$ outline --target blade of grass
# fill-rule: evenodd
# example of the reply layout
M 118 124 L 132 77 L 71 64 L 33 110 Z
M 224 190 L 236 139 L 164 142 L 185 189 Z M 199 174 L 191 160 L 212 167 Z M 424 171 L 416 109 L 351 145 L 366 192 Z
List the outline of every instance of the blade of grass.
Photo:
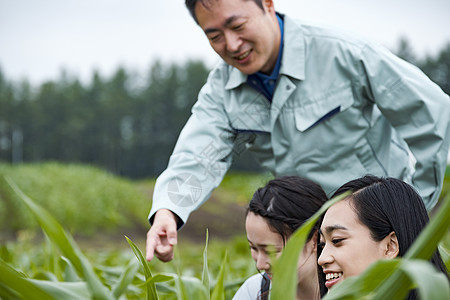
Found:
M 450 192 L 443 200 L 442 206 L 438 210 L 433 216 L 430 221 L 410 248 L 404 256 L 406 258 L 418 258 L 427 260 L 431 258 L 436 249 L 437 246 L 444 236 L 448 231 L 449 227 L 450 213 Z
M 21 300 L 20 294 L 15 291 L 9 287 L 4 284 L 0 281 L 0 299 L 17 300 Z
M 379 284 L 391 276 L 395 270 L 400 264 L 400 259 L 394 259 L 392 260 L 381 260 L 371 265 L 368 269 L 358 276 L 347 278 L 343 281 L 332 288 L 325 296 L 322 300 L 337 299 L 362 299 L 369 296 L 376 288 Z
M 164 282 L 172 280 L 176 277 L 172 275 L 157 274 L 147 280 L 146 283 L 151 283 Z
M 47 255 L 46 253 L 48 267 L 47 265 L 47 270 L 54 274 L 58 280 L 59 281 L 63 281 L 63 273 L 58 262 L 60 257 L 57 252 L 57 250 L 55 246 L 48 237 L 49 236 L 45 235 L 45 246 L 47 249 Z
M 81 281 L 81 278 L 79 278 L 73 265 L 70 260 L 63 256 L 61 256 L 59 261 L 59 265 L 60 267 L 63 271 L 63 281 L 68 282 L 74 282 Z
M 52 295 L 53 299 L 82 300 L 88 299 L 92 299 L 92 296 L 86 283 L 84 282 L 58 282 L 39 280 L 30 279 L 30 282 L 37 286 L 48 293 Z
M 175 279 L 175 283 L 177 299 L 180 300 L 189 300 L 188 294 L 185 284 L 184 286 L 184 282 L 181 277 L 182 277 L 180 269 L 180 265 L 179 258 L 180 256 L 178 252 L 178 247 L 176 244 L 174 247 L 174 258 L 173 262 L 175 266 L 177 274 L 174 278 Z
M 185 294 L 183 295 L 184 299 L 188 299 L 189 300 L 193 299 L 200 300 L 206 300 L 207 298 L 206 291 L 200 279 L 199 279 L 195 277 L 186 276 L 182 276 L 179 278 L 183 285 L 184 291 Z
M 445 265 L 448 270 L 450 269 L 450 254 L 449 250 L 443 245 L 441 243 L 438 247 L 440 253 L 443 261 Z
M 207 250 L 208 246 L 209 234 L 208 229 L 206 229 L 206 237 L 205 246 L 203 254 L 203 262 L 202 281 L 203 285 L 205 288 L 207 292 L 207 299 L 209 300 L 210 298 L 210 285 L 209 274 L 207 258 Z
M 297 281 L 297 264 L 299 256 L 305 244 L 308 234 L 321 215 L 332 205 L 348 196 L 349 193 L 345 193 L 328 201 L 311 217 L 297 230 L 291 236 L 282 252 L 281 256 L 273 263 L 273 285 L 270 293 L 272 299 L 296 299 Z
M 28 280 L 22 276 L 22 274 L 18 272 L 2 260 L 0 258 L 0 282 L 5 285 L 10 289 L 18 293 L 25 299 L 34 299 L 51 300 L 55 298 L 51 294 L 38 287 Z
M 225 300 L 225 294 L 224 283 L 225 271 L 227 260 L 227 254 L 226 252 L 220 268 L 219 275 L 218 277 L 212 293 L 211 298 L 213 300 Z
M 403 259 L 400 269 L 414 282 L 417 287 L 420 298 L 424 300 L 429 299 L 445 299 L 450 296 L 450 291 L 449 282 L 446 276 L 441 272 L 437 271 L 429 261 L 423 260 L 419 260 Z
M 139 269 L 140 265 L 133 259 L 124 269 L 120 277 L 116 283 L 115 284 L 113 289 L 112 290 L 113 296 L 117 299 L 126 291 L 128 286 L 133 280 L 135 276 Z
M 139 248 L 126 236 L 125 237 L 135 255 L 142 266 L 144 270 L 144 274 L 147 284 L 146 282 L 147 294 L 147 299 L 150 300 L 155 300 L 159 299 L 157 293 L 156 288 L 154 283 L 150 281 L 147 280 L 151 278 L 152 278 L 152 274 L 147 262 Z
M 71 237 L 48 211 L 39 206 L 30 198 L 22 192 L 12 179 L 5 177 L 5 179 L 9 185 L 30 210 L 38 222 L 42 229 L 50 239 L 72 263 L 79 274 L 82 274 L 87 283 L 92 294 L 95 299 L 113 299 L 111 293 L 102 283 L 87 259 L 82 253 L 75 242 Z
M 203 285 L 202 281 L 195 277 L 183 276 L 181 274 L 180 267 L 180 262 L 179 260 L 180 256 L 178 252 L 178 246 L 174 246 L 174 258 L 173 262 L 178 273 L 173 275 L 173 277 L 175 280 L 176 295 L 178 300 L 189 300 L 193 299 L 200 300 L 205 300 L 207 296 L 206 295 L 206 291 Z

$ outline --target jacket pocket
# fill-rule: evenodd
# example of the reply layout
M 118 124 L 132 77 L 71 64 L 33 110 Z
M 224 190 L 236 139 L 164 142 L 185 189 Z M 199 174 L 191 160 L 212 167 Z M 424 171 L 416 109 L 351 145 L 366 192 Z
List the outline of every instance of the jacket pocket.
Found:
M 295 108 L 295 121 L 296 127 L 299 131 L 303 132 L 317 125 L 339 113 L 346 110 L 351 107 L 354 101 L 352 91 L 350 87 L 346 87 L 335 92 L 325 94 L 314 98 L 316 99 L 308 99 L 307 104 Z
M 233 112 L 228 113 L 229 122 L 234 131 L 238 133 L 245 132 L 261 133 L 266 132 L 264 133 L 270 132 L 270 106 L 256 103 L 253 104 Z

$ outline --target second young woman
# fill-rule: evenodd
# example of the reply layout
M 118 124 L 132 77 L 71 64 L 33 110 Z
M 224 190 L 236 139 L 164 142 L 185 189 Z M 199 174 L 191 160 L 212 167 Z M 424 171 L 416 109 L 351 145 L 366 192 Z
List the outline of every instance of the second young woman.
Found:
M 268 299 L 271 279 L 271 257 L 279 256 L 287 241 L 292 234 L 328 200 L 326 195 L 321 186 L 309 180 L 295 176 L 287 176 L 271 180 L 266 185 L 255 192 L 248 208 L 245 225 L 252 256 L 260 273 L 249 278 L 240 288 L 234 296 L 233 300 L 252 299 Z M 299 258 L 298 271 L 297 299 L 319 299 L 319 290 L 317 270 L 317 227 L 314 227 L 309 236 L 306 244 Z
M 351 195 L 330 207 L 325 214 L 320 229 L 320 238 L 318 262 L 320 266 L 319 279 L 322 294 L 346 278 L 358 275 L 365 271 L 371 264 L 381 259 L 390 259 L 403 256 L 414 242 L 429 221 L 428 215 L 421 197 L 410 185 L 398 179 L 392 178 L 382 178 L 374 176 L 366 176 L 350 181 L 339 188 L 335 195 L 339 195 L 348 191 L 352 191 Z M 436 268 L 447 276 L 447 271 L 437 249 L 430 261 Z M 413 291 L 408 295 L 408 299 L 416 299 L 417 294 Z

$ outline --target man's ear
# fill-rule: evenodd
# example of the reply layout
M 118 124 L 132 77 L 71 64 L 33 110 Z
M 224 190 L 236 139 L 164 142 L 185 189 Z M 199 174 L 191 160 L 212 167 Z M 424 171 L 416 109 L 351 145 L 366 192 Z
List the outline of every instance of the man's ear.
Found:
M 273 0 L 263 0 L 262 3 L 263 1 L 263 6 L 265 11 L 267 12 L 271 12 L 271 11 L 275 12 L 275 10 Z
M 386 258 L 391 259 L 392 259 L 398 256 L 399 252 L 399 245 L 397 237 L 394 231 L 392 231 L 389 235 L 384 238 L 385 245 L 384 254 Z

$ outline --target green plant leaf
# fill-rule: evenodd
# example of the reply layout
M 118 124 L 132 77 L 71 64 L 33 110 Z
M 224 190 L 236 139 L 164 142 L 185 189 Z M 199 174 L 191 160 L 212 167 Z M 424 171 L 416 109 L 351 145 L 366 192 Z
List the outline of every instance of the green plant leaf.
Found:
M 442 244 L 441 243 L 438 247 L 440 253 L 443 261 L 448 271 L 450 268 L 450 253 L 448 249 Z
M 169 281 L 174 279 L 174 276 L 172 275 L 157 274 L 152 277 L 148 279 L 146 283 L 150 283 L 149 282 L 153 283 L 164 282 Z
M 431 258 L 437 247 L 439 243 L 447 232 L 449 228 L 450 212 L 450 194 L 449 192 L 442 201 L 442 205 L 438 210 L 432 217 L 427 225 L 410 248 L 404 256 L 404 258 L 416 258 L 428 260 Z
M 87 282 L 59 282 L 30 279 L 28 280 L 34 284 L 34 285 L 40 288 L 50 294 L 51 294 L 54 299 L 64 299 L 79 300 L 92 299 L 92 296 L 86 283 Z
M 200 300 L 206 300 L 207 298 L 206 291 L 200 279 L 199 279 L 195 277 L 182 276 L 178 278 L 178 283 L 182 285 L 181 292 L 182 290 L 182 299 L 186 299 L 189 300 L 193 299 Z
M 299 256 L 304 246 L 310 231 L 321 215 L 331 206 L 342 199 L 343 199 L 349 195 L 349 193 L 345 193 L 328 201 L 311 217 L 298 229 L 291 236 L 285 246 L 280 257 L 273 263 L 273 282 L 270 294 L 272 299 L 296 299 L 297 281 L 297 267 Z
M 74 282 L 81 281 L 81 278 L 78 276 L 74 267 L 70 260 L 63 256 L 61 256 L 59 261 L 59 265 L 60 267 L 63 271 L 63 280 L 66 282 Z
M 20 294 L 15 291 L 0 281 L 0 299 L 17 300 L 21 300 Z
M 400 263 L 400 259 L 394 259 L 390 260 L 379 260 L 373 264 L 359 276 L 351 277 L 346 279 L 329 290 L 323 299 L 325 300 L 336 299 L 363 299 L 366 297 L 370 298 L 370 296 L 379 284 L 391 276 Z
M 10 289 L 16 292 L 21 295 L 25 299 L 44 299 L 42 300 L 50 299 L 48 300 L 54 299 L 52 295 L 35 285 L 27 279 L 23 277 L 21 273 L 17 272 L 14 268 L 10 267 L 7 263 L 0 259 L 0 282 L 5 285 Z
M 205 288 L 208 300 L 210 299 L 210 286 L 209 273 L 207 257 L 207 250 L 208 246 L 209 234 L 208 229 L 206 229 L 206 236 L 205 247 L 203 253 L 203 262 L 202 281 L 203 285 Z
M 158 296 L 155 285 L 153 282 L 147 280 L 152 277 L 152 274 L 147 262 L 139 248 L 126 236 L 125 237 L 135 255 L 142 266 L 144 270 L 144 274 L 146 281 L 147 295 L 147 299 L 150 300 L 155 300 L 159 299 Z
M 227 253 L 225 253 L 225 256 L 222 262 L 217 280 L 212 293 L 211 298 L 213 300 L 225 300 L 225 294 L 224 283 L 225 271 L 227 259 Z
M 139 269 L 140 265 L 133 259 L 123 270 L 119 279 L 115 284 L 113 289 L 112 290 L 114 297 L 117 299 L 124 293 L 129 285 L 133 280 L 135 276 Z
M 60 257 L 60 256 L 57 252 L 56 246 L 52 243 L 50 239 L 45 234 L 45 244 L 48 252 L 46 256 L 47 256 L 47 263 L 48 265 L 47 270 L 51 272 L 57 279 L 57 281 L 63 281 L 64 279 L 63 273 L 61 269 L 60 264 L 58 264 Z
M 95 299 L 113 299 L 110 292 L 102 283 L 95 273 L 89 262 L 79 249 L 77 245 L 73 239 L 53 217 L 49 212 L 36 204 L 33 200 L 23 193 L 15 183 L 9 178 L 5 176 L 5 179 L 9 185 L 30 210 L 48 237 L 72 263 L 79 274 L 82 274 L 92 294 Z
M 432 263 L 428 261 L 424 260 L 419 260 L 403 259 L 400 268 L 413 282 L 416 285 L 421 299 L 425 300 L 430 299 L 448 299 L 450 292 L 449 282 L 446 276 L 441 272 L 435 269 Z

